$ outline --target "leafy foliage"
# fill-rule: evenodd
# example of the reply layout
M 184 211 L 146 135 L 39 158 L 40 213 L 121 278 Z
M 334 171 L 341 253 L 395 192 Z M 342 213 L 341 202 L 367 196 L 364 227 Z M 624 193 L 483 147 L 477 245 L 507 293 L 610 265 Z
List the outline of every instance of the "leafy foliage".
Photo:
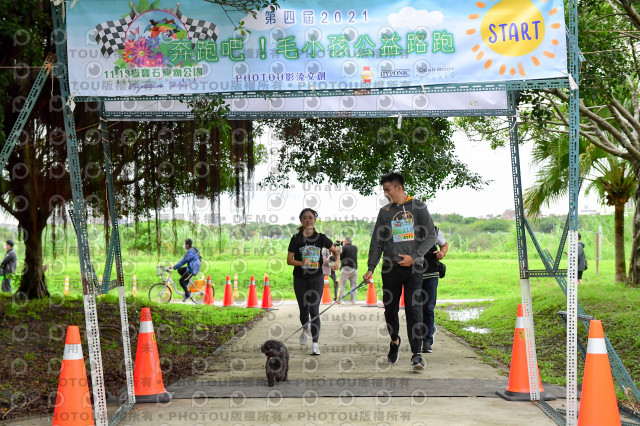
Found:
M 408 192 L 423 197 L 432 197 L 437 190 L 465 186 L 479 189 L 486 183 L 479 175 L 472 172 L 453 154 L 454 146 L 450 124 L 446 119 L 414 118 L 404 120 L 401 129 L 397 129 L 396 120 L 392 118 L 380 119 L 360 119 L 354 118 L 318 119 L 282 120 L 270 123 L 276 136 L 284 142 L 279 151 L 278 173 L 268 176 L 266 183 L 288 186 L 288 173 L 295 173 L 301 181 L 321 183 L 326 179 L 330 183 L 345 183 L 364 195 L 372 194 L 379 183 L 380 176 L 389 171 L 398 171 L 404 175 Z
M 236 194 L 236 208 L 244 211 L 243 192 L 245 179 L 250 178 L 264 151 L 253 144 L 254 129 L 250 121 L 227 122 L 220 116 L 225 107 L 218 101 L 209 103 L 197 102 L 198 119 L 193 122 L 125 122 L 109 124 L 109 141 L 118 215 L 159 219 L 160 210 L 166 207 L 176 209 L 179 199 L 186 197 L 207 197 L 214 209 L 222 192 Z M 43 297 L 48 294 L 44 277 L 43 264 L 42 233 L 49 221 L 66 224 L 66 209 L 70 207 L 71 191 L 67 163 L 67 152 L 60 91 L 57 79 L 53 78 L 51 85 L 42 91 L 16 147 L 11 154 L 4 173 L 0 178 L 0 208 L 17 219 L 25 241 L 25 265 L 19 290 L 29 297 Z M 1 2 L 3 24 L 0 29 L 0 47 L 3 52 L 0 63 L 0 143 L 4 144 L 6 136 L 14 124 L 46 55 L 55 49 L 48 41 L 53 30 L 50 1 L 29 0 L 21 3 Z M 74 111 L 83 177 L 83 190 L 90 215 L 108 217 L 103 153 L 97 106 L 91 103 L 79 103 Z M 147 232 L 148 241 L 159 248 L 159 229 L 156 224 L 155 235 Z M 139 11 L 157 7 L 146 0 L 140 0 Z M 235 5 L 250 7 L 253 3 L 237 1 Z

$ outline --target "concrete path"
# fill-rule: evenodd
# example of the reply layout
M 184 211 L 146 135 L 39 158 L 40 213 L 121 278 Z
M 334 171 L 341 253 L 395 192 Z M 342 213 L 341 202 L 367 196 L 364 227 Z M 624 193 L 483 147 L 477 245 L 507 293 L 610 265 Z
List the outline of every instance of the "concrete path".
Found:
M 495 390 L 506 388 L 507 378 L 499 374 L 498 370 L 483 362 L 476 353 L 441 327 L 436 335 L 433 353 L 424 355 L 426 370 L 423 374 L 410 373 L 410 352 L 408 343 L 401 346 L 399 363 L 391 366 L 386 360 L 389 344 L 383 309 L 348 304 L 336 305 L 323 315 L 320 342 L 321 356 L 309 356 L 309 347 L 300 348 L 298 334 L 287 341 L 290 357 L 289 381 L 267 388 L 264 368 L 265 358 L 259 348 L 266 339 L 283 339 L 299 327 L 297 305 L 284 304 L 277 310 L 271 311 L 253 328 L 231 340 L 208 363 L 208 368 L 200 374 L 167 387 L 174 395 L 174 401 L 168 404 L 139 404 L 120 423 L 124 425 L 187 425 L 210 424 L 257 425 L 265 424 L 296 425 L 406 424 L 411 425 L 550 425 L 554 424 L 541 410 L 529 402 L 507 402 L 496 396 Z M 42 417 L 13 422 L 22 425 L 51 424 L 51 418 Z M 546 384 L 544 389 L 562 397 L 564 389 Z M 404 315 L 401 310 L 401 337 L 406 338 Z M 560 406 L 564 400 L 558 400 L 554 406 Z

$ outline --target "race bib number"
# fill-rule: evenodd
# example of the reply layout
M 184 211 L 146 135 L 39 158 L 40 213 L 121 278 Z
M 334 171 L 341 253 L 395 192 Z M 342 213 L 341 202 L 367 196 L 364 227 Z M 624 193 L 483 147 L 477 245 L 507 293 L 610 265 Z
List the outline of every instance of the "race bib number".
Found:
M 410 219 L 405 219 L 395 220 L 391 222 L 391 225 L 393 241 L 395 243 L 406 241 L 414 241 L 414 230 L 413 221 L 410 217 Z
M 306 260 L 310 261 L 305 265 L 304 263 L 301 267 L 302 269 L 309 270 L 319 269 L 319 262 L 321 251 L 320 247 L 312 246 L 305 246 L 300 249 L 301 251 L 303 264 Z

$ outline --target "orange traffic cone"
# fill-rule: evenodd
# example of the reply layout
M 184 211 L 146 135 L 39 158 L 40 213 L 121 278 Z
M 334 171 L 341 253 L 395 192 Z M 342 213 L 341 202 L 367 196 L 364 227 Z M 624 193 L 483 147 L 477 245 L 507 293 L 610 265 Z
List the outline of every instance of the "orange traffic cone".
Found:
M 60 375 L 53 419 L 53 425 L 94 425 L 91 402 L 82 350 L 79 326 L 68 326 Z
M 530 401 L 530 392 L 525 335 L 525 322 L 523 305 L 519 303 L 518 308 L 512 348 L 512 353 L 509 378 L 507 389 L 504 391 L 496 391 L 497 394 L 508 401 Z M 538 378 L 540 397 L 541 400 L 556 400 L 555 396 L 543 391 L 539 373 L 538 371 Z
M 324 275 L 324 286 L 321 304 L 331 304 L 332 302 L 331 294 L 330 293 L 330 289 L 328 281 L 328 275 Z
M 404 293 L 404 286 L 402 286 L 402 291 L 399 303 L 399 308 L 405 308 Z
M 212 285 L 210 275 L 207 276 L 206 284 L 206 288 L 204 300 L 204 304 L 207 305 L 213 305 L 214 303 L 214 297 Z
M 271 294 L 269 278 L 268 277 L 265 273 L 263 292 L 262 302 L 261 307 L 264 309 L 269 309 L 273 308 L 272 296 Z
M 223 306 L 226 307 L 234 306 L 233 294 L 230 281 L 229 275 L 227 275 L 226 278 L 225 290 L 223 302 Z
M 136 403 L 169 402 L 172 400 L 172 394 L 168 393 L 164 387 L 161 368 L 154 330 L 151 315 L 149 308 L 142 308 L 138 338 L 134 372 L 134 386 Z
M 369 280 L 367 293 L 367 297 L 365 306 L 368 307 L 377 307 L 377 296 L 376 292 L 373 278 L 371 277 Z
M 248 294 L 247 306 L 245 307 L 252 308 L 258 308 L 257 292 L 255 284 L 255 279 L 253 275 L 252 275 L 250 279 L 249 296 Z
M 584 426 L 597 425 L 601 426 L 620 425 L 621 422 L 612 376 L 601 320 L 590 320 L 589 335 L 583 380 L 578 421 L 578 426 Z

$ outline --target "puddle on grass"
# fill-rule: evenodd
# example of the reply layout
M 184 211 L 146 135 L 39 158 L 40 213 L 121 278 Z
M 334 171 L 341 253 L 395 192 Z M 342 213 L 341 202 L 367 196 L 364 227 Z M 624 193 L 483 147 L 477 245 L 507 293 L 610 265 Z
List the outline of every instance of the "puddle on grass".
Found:
M 487 328 L 477 327 L 472 326 L 468 326 L 463 328 L 464 330 L 469 331 L 473 333 L 480 334 L 487 334 L 491 332 L 491 330 Z
M 447 310 L 448 315 L 450 320 L 455 321 L 460 321 L 465 322 L 474 319 L 478 319 L 480 315 L 484 309 L 483 307 L 474 307 L 470 308 L 451 310 Z

